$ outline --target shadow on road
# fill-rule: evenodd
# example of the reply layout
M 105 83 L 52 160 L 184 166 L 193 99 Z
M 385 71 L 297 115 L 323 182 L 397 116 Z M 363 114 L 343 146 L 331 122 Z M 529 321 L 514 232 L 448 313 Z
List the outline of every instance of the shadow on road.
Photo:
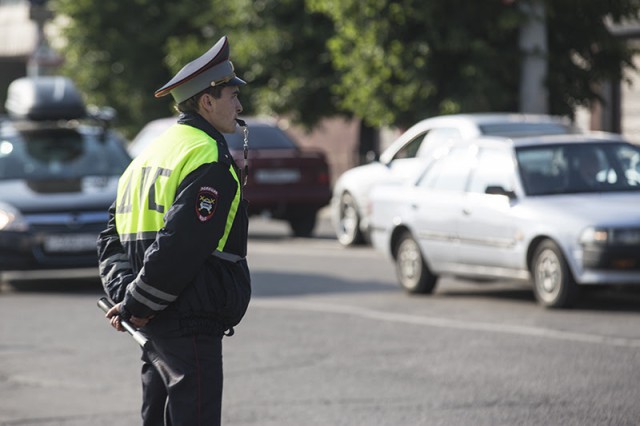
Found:
M 253 287 L 253 296 L 261 298 L 331 294 L 382 293 L 401 294 L 402 290 L 398 286 L 386 281 L 366 281 L 344 280 L 328 275 L 314 275 L 253 271 L 252 275 Z M 508 303 L 537 303 L 532 291 L 526 287 L 510 286 L 506 284 L 481 284 L 458 282 L 454 285 L 443 284 L 437 288 L 435 295 L 417 295 L 407 296 L 412 298 L 465 299 L 473 299 L 498 301 Z M 602 286 L 593 288 L 582 289 L 581 296 L 575 306 L 569 311 L 640 312 L 640 288 L 617 286 L 608 287 Z M 56 294 L 93 294 L 98 296 L 104 293 L 99 279 L 76 279 L 62 280 L 22 280 L 0 283 L 0 293 L 18 292 L 23 293 Z
M 102 284 L 98 278 L 93 279 L 81 278 L 72 278 L 70 279 L 42 280 L 19 280 L 0 283 L 0 292 L 16 292 L 27 293 L 31 292 L 44 293 L 49 293 L 53 294 L 58 293 L 93 294 L 97 295 L 103 293 Z
M 249 221 L 249 245 L 252 239 L 264 241 L 274 241 L 272 242 L 286 241 L 295 238 L 287 222 L 280 220 L 268 219 L 259 217 L 251 217 Z M 327 212 L 319 213 L 317 224 L 309 239 L 336 240 L 335 234 L 329 220 Z
M 477 289 L 454 290 L 442 289 L 436 290 L 439 296 L 450 298 L 469 298 L 474 297 L 488 299 L 496 299 L 508 301 L 527 302 L 536 303 L 534 296 L 531 290 L 520 288 L 509 288 L 505 287 L 495 288 L 488 288 L 478 284 Z
M 640 312 L 640 288 L 615 286 L 602 286 L 581 289 L 580 296 L 574 307 L 564 311 L 603 311 Z M 510 301 L 537 303 L 532 290 L 527 288 L 511 288 L 507 286 L 494 287 L 477 284 L 476 288 L 460 289 L 448 289 L 444 288 L 436 290 L 440 296 L 450 298 L 478 298 Z
M 640 312 L 640 288 L 636 287 L 626 287 L 618 286 L 606 287 L 585 288 L 581 293 L 581 297 L 575 308 L 577 310 L 608 311 L 619 311 Z
M 268 242 L 273 242 L 277 243 L 291 241 L 289 240 L 300 238 L 298 239 L 319 240 L 336 240 L 335 236 L 324 234 L 319 234 L 315 233 L 309 237 L 296 237 L 289 233 L 275 233 L 264 231 L 252 231 L 249 235 L 249 244 L 251 244 L 251 240 L 256 240 Z
M 377 292 L 393 292 L 400 291 L 386 282 L 356 281 L 351 280 L 345 281 L 332 276 L 322 275 L 310 275 L 264 272 L 253 272 L 252 277 L 253 295 L 257 297 L 271 297 L 294 296 L 321 294 L 354 293 Z

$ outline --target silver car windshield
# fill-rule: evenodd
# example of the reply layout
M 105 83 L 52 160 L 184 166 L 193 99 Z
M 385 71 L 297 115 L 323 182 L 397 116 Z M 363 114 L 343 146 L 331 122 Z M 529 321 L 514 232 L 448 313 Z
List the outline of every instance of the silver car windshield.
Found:
M 0 137 L 0 180 L 21 179 L 38 180 L 75 178 L 87 176 L 119 176 L 125 169 L 130 162 L 130 158 L 118 140 L 108 136 L 103 139 L 98 134 L 82 133 L 72 129 L 41 129 L 19 132 L 9 137 Z
M 583 144 L 564 144 L 521 147 L 516 150 L 516 157 L 521 178 L 527 195 L 535 195 L 632 191 L 640 191 L 640 147 L 624 143 L 587 143 Z

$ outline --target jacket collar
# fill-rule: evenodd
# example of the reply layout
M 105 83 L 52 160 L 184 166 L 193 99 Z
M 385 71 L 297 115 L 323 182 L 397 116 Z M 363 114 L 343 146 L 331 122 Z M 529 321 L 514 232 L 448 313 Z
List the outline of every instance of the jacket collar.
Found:
M 223 135 L 208 122 L 200 115 L 196 113 L 186 112 L 188 113 L 181 113 L 178 118 L 178 124 L 185 124 L 203 131 L 206 133 L 219 143 L 223 144 L 228 150 L 228 146 L 226 140 Z

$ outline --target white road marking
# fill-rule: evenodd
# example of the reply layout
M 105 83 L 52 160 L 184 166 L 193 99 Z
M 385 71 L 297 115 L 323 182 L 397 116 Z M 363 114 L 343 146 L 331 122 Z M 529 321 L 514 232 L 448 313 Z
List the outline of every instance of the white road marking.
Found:
M 605 336 L 594 334 L 555 330 L 548 328 L 498 324 L 492 323 L 474 322 L 452 319 L 420 316 L 407 314 L 386 312 L 353 306 L 310 302 L 278 300 L 253 299 L 250 307 L 257 308 L 317 312 L 348 315 L 373 320 L 445 328 L 459 329 L 470 331 L 479 331 L 527 336 L 567 341 L 622 347 L 636 348 L 640 347 L 640 339 Z

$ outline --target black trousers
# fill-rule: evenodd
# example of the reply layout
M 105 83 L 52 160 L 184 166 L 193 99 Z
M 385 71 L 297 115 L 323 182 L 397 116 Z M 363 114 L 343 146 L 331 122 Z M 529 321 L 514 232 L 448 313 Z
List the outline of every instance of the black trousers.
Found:
M 144 426 L 217 426 L 221 424 L 221 413 L 223 378 L 222 359 L 222 338 L 211 336 L 194 336 L 190 337 L 170 338 L 152 337 L 150 348 L 143 351 L 142 382 L 143 391 L 142 416 Z

